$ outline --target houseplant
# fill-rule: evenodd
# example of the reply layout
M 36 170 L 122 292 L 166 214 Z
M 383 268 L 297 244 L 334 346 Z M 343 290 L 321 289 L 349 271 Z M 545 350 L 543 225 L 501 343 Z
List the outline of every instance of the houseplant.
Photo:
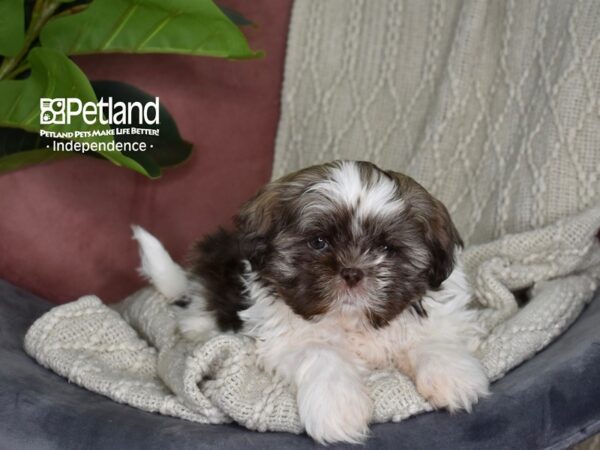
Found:
M 47 0 L 39 0 L 25 4 L 24 0 L 3 0 L 0 4 L 0 54 L 3 58 L 0 67 L 0 172 L 54 159 L 69 157 L 75 153 L 56 152 L 49 150 L 40 136 L 40 98 L 76 98 L 84 102 L 98 102 L 94 87 L 69 56 L 96 53 L 174 53 L 236 59 L 260 57 L 262 53 L 251 50 L 238 25 L 249 24 L 240 14 L 218 6 L 210 0 L 96 0 L 90 2 Z M 164 132 L 172 139 L 172 145 L 158 146 L 154 151 L 141 155 L 116 151 L 98 151 L 97 154 L 116 164 L 133 170 L 152 178 L 160 176 L 162 167 L 179 163 L 189 155 L 190 145 L 181 140 L 175 126 Z M 101 132 L 109 129 L 108 125 L 100 123 L 88 124 L 81 117 L 74 117 L 70 124 L 54 124 L 45 126 L 45 130 L 59 134 L 76 130 Z M 92 140 L 112 141 L 115 137 L 107 133 L 100 137 L 73 136 L 68 139 L 88 143 Z M 122 99 L 128 97 L 127 87 L 103 84 L 103 96 L 110 96 L 112 88 L 118 89 Z M 132 95 L 139 97 L 144 94 L 131 88 Z M 171 152 L 170 156 L 166 158 L 160 156 L 160 152 Z M 173 123 L 165 110 L 160 110 L 163 115 Z

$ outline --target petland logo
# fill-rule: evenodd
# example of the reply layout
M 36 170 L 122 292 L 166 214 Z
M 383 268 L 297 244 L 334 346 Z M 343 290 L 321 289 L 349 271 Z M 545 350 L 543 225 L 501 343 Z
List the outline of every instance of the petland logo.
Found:
M 89 125 L 99 124 L 120 125 L 132 125 L 132 119 L 136 117 L 139 125 L 159 125 L 159 98 L 144 104 L 140 102 L 116 102 L 110 97 L 106 99 L 102 98 L 97 102 L 83 102 L 77 98 L 40 98 L 40 125 L 71 125 L 72 118 L 81 116 L 84 122 Z

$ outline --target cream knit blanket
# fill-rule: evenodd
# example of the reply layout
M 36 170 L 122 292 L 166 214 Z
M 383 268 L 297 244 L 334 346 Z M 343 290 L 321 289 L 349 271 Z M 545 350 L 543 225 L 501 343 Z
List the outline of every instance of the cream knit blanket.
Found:
M 594 1 L 502 1 L 296 0 L 291 24 L 274 176 L 317 162 L 338 158 L 368 159 L 413 176 L 447 204 L 468 245 L 464 254 L 465 268 L 473 284 L 488 334 L 478 351 L 488 374 L 494 380 L 544 347 L 569 326 L 591 298 L 600 279 L 600 245 L 596 236 L 600 227 L 600 5 Z M 233 420 L 251 429 L 302 432 L 291 387 L 257 368 L 251 339 L 224 334 L 197 348 L 179 340 L 164 298 L 148 287 L 125 300 L 116 312 L 92 295 L 53 309 L 33 324 L 25 339 L 25 349 L 40 363 L 80 385 L 137 408 L 201 422 L 220 423 Z M 375 406 L 373 422 L 399 420 L 430 409 L 407 378 L 396 372 L 375 372 L 367 381 Z M 531 301 L 519 310 L 511 291 L 533 285 Z

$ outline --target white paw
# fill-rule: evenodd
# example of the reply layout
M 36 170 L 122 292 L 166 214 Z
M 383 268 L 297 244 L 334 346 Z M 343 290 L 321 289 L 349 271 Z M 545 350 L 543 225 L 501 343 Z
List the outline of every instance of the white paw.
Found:
M 373 405 L 371 400 L 362 384 L 348 384 L 339 379 L 339 382 L 309 384 L 298 390 L 298 404 L 300 417 L 305 427 L 307 434 L 321 444 L 327 444 L 337 442 L 360 443 L 365 441 L 369 433 L 369 422 L 372 415 Z
M 419 393 L 435 408 L 446 408 L 452 412 L 463 409 L 470 412 L 473 404 L 477 403 L 479 398 L 489 395 L 489 382 L 479 361 L 466 351 L 451 352 L 432 354 L 419 358 L 419 362 L 416 368 L 416 387 Z

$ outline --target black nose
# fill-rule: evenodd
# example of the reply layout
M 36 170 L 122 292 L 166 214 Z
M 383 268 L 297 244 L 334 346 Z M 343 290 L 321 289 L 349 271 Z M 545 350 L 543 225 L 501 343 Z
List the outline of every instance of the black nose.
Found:
M 341 275 L 349 286 L 352 287 L 356 285 L 357 283 L 361 281 L 364 276 L 364 274 L 362 270 L 355 268 L 343 268 L 341 271 Z

